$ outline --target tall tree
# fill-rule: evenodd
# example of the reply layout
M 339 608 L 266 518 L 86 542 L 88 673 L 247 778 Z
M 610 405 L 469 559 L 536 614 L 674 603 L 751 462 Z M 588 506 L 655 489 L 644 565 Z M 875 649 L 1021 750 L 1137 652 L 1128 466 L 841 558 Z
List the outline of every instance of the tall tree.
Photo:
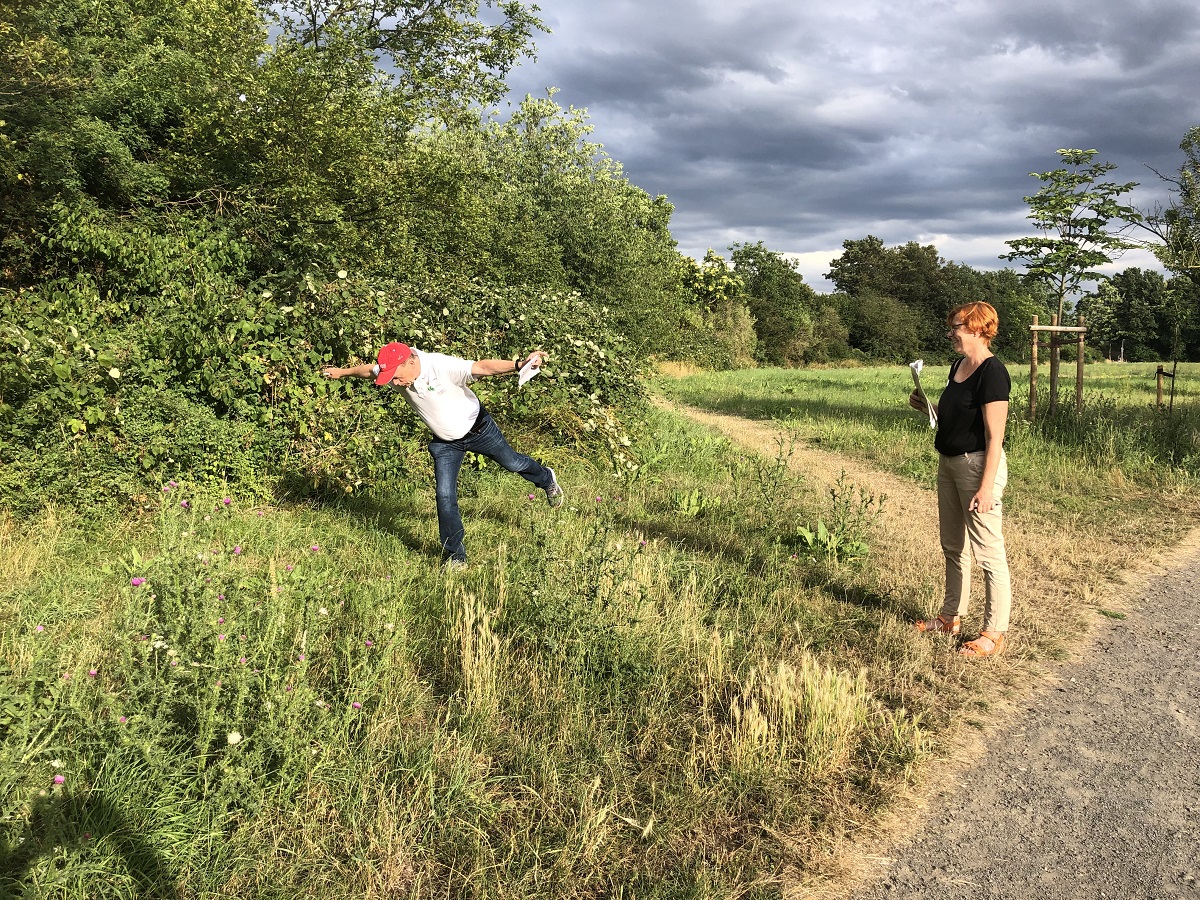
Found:
M 839 291 L 852 297 L 874 295 L 870 307 L 876 310 L 882 309 L 874 297 L 889 297 L 912 314 L 921 348 L 940 349 L 944 347 L 945 318 L 952 308 L 973 298 L 971 291 L 972 278 L 964 278 L 965 268 L 947 262 L 940 257 L 936 247 L 911 241 L 888 249 L 879 238 L 870 235 L 861 240 L 843 241 L 844 254 L 831 262 L 831 269 L 826 275 L 837 287 Z M 853 320 L 863 322 L 862 316 L 854 315 Z M 886 322 L 880 321 L 878 327 L 886 327 Z
M 280 33 L 276 46 L 285 50 L 297 47 L 344 57 L 348 47 L 356 48 L 354 55 L 370 58 L 376 78 L 386 83 L 402 97 L 412 122 L 428 117 L 456 120 L 474 108 L 491 106 L 500 101 L 506 92 L 505 76 L 521 58 L 530 54 L 532 35 L 545 27 L 536 15 L 538 7 L 515 0 L 484 0 L 483 5 L 494 12 L 489 17 L 480 16 L 481 0 L 282 0 L 269 4 Z
M 1029 218 L 1039 231 L 1039 235 L 1006 241 L 1013 251 L 999 257 L 1011 261 L 1024 260 L 1029 276 L 1046 284 L 1056 300 L 1060 322 L 1067 298 L 1077 294 L 1083 284 L 1104 277 L 1095 269 L 1112 262 L 1115 255 L 1136 245 L 1121 236 L 1124 227 L 1141 220 L 1141 214 L 1133 207 L 1122 203 L 1120 198 L 1137 186 L 1136 181 L 1121 184 L 1098 180 L 1116 168 L 1115 164 L 1095 161 L 1098 150 L 1059 149 L 1058 153 L 1064 166 L 1050 171 L 1030 173 L 1045 184 L 1035 194 L 1024 198 L 1030 207 Z
M 1200 274 L 1200 125 L 1190 129 L 1179 145 L 1186 157 L 1174 177 L 1158 173 L 1160 179 L 1170 185 L 1171 197 L 1169 201 L 1144 214 L 1141 226 L 1151 236 L 1146 245 L 1152 251 L 1168 270 L 1178 275 Z
M 777 366 L 793 366 L 802 364 L 820 341 L 813 314 L 817 305 L 816 292 L 804 282 L 793 261 L 757 242 L 753 244 L 736 244 L 731 247 L 734 270 L 744 284 L 747 305 L 755 321 L 754 326 L 757 337 L 757 358 L 761 362 Z
M 1100 284 L 1097 291 L 1080 299 L 1077 308 L 1079 314 L 1085 316 L 1089 329 L 1089 341 L 1104 349 L 1108 358 L 1132 361 L 1161 359 L 1170 355 L 1172 329 L 1168 320 L 1166 283 L 1160 273 L 1131 268 L 1116 274 L 1109 280 Z

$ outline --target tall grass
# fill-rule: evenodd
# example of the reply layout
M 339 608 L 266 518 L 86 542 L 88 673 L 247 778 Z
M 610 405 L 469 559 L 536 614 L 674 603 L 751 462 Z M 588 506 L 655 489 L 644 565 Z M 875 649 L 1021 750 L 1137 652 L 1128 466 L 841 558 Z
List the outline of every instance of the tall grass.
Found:
M 838 627 L 848 613 L 826 589 L 827 564 L 798 557 L 777 528 L 778 517 L 805 522 L 830 513 L 776 460 L 750 461 L 722 440 L 664 416 L 654 421 L 655 440 L 636 449 L 645 465 L 619 477 L 567 459 L 553 461 L 570 490 L 568 505 L 555 513 L 513 477 L 484 468 L 463 475 L 472 567 L 461 575 L 437 567 L 431 485 L 401 487 L 368 500 L 296 507 L 252 506 L 180 480 L 132 521 L 115 512 L 99 531 L 62 514 L 32 526 L 0 523 L 0 570 L 10 575 L 0 594 L 0 655 L 6 667 L 0 699 L 0 891 L 16 897 L 296 897 L 766 896 L 801 851 L 780 837 L 871 808 L 902 783 L 928 743 L 916 714 L 892 701 L 886 668 L 876 668 Z
M 179 479 L 132 517 L 117 509 L 84 523 L 62 511 L 28 524 L 0 517 L 0 895 L 35 897 L 640 897 L 774 896 L 786 871 L 805 871 L 830 840 L 893 799 L 937 742 L 951 711 L 970 704 L 987 675 L 911 635 L 903 621 L 924 582 L 882 589 L 871 562 L 882 540 L 873 485 L 810 483 L 787 462 L 801 439 L 927 482 L 932 458 L 929 430 L 902 404 L 909 389 L 907 369 L 843 372 L 744 372 L 688 378 L 670 388 L 678 397 L 787 424 L 774 452 L 758 457 L 669 414 L 653 412 L 647 439 L 631 450 L 642 465 L 616 473 L 566 456 L 551 460 L 569 490 L 566 506 L 553 512 L 520 481 L 489 466 L 465 469 L 462 495 L 473 562 L 464 574 L 439 568 L 431 484 L 392 485 L 367 498 L 303 505 L 260 505 Z M 1133 529 L 1159 509 L 1145 495 L 1189 482 L 1188 455 L 1138 463 L 1133 443 L 1077 450 L 1087 438 L 1022 427 L 1015 411 L 1010 453 L 1042 515 L 1087 523 L 1115 504 Z M 808 552 L 801 533 L 820 522 L 868 555 Z

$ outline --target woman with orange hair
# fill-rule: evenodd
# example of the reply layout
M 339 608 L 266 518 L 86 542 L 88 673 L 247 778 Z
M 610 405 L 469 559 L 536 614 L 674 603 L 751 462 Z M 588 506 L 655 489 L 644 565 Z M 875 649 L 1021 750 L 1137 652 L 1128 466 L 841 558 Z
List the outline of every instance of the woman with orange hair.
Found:
M 948 336 L 959 358 L 951 367 L 947 385 L 934 409 L 937 416 L 935 447 L 939 453 L 937 485 L 941 546 L 945 557 L 946 587 L 942 609 L 935 618 L 915 624 L 920 632 L 958 635 L 969 601 L 971 552 L 984 573 L 986 596 L 981 634 L 964 644 L 959 652 L 972 657 L 989 657 L 1001 651 L 1009 625 L 1011 601 L 1010 577 L 1002 529 L 1002 494 L 1007 482 L 1007 464 L 1003 446 L 1011 385 L 1006 367 L 991 352 L 990 343 L 999 330 L 996 310 L 986 302 L 971 302 L 953 309 L 947 318 Z M 914 408 L 925 411 L 924 400 L 915 390 L 908 400 Z

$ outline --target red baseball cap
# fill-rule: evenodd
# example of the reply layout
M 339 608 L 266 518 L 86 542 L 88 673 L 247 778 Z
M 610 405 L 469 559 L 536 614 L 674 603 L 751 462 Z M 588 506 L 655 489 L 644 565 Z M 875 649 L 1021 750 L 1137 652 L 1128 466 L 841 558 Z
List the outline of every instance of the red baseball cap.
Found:
M 403 364 L 410 358 L 412 351 L 408 345 L 397 342 L 387 344 L 379 350 L 377 361 L 380 370 L 375 382 L 378 385 L 385 385 L 392 380 L 399 366 Z

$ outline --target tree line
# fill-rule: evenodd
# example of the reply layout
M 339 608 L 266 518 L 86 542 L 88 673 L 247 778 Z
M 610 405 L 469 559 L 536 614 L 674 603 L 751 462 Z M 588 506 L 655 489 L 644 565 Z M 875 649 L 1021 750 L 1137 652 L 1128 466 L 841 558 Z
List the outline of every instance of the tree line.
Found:
M 680 254 L 670 231 L 672 204 L 633 185 L 596 141 L 586 111 L 558 105 L 553 90 L 502 111 L 506 72 L 533 52 L 543 25 L 532 3 L 465 0 L 110 0 L 0 0 L 0 499 L 59 493 L 135 497 L 145 481 L 185 470 L 234 479 L 286 465 L 299 481 L 350 490 L 406 471 L 415 432 L 395 416 L 385 396 L 362 403 L 315 374 L 324 363 L 368 359 L 384 341 L 406 337 L 419 347 L 477 357 L 502 357 L 544 346 L 555 362 L 524 394 L 493 397 L 517 427 L 622 460 L 646 362 L 667 357 L 711 366 L 794 365 L 851 359 L 896 361 L 940 352 L 945 311 L 968 299 L 989 299 L 1002 313 L 1001 351 L 1019 358 L 1024 321 L 1054 303 L 1046 285 L 1009 269 L 984 273 L 940 258 L 933 246 L 886 247 L 875 236 L 846 241 L 828 276 L 837 292 L 818 294 L 785 255 L 757 242 L 695 260 Z M 1172 278 L 1157 294 L 1151 275 L 1109 282 L 1081 307 L 1125 341 L 1125 357 L 1162 351 L 1150 330 L 1196 300 Z M 1175 206 L 1154 220 L 1163 246 L 1177 246 L 1196 220 L 1194 137 Z M 1192 316 L 1177 328 L 1184 354 L 1197 353 Z

